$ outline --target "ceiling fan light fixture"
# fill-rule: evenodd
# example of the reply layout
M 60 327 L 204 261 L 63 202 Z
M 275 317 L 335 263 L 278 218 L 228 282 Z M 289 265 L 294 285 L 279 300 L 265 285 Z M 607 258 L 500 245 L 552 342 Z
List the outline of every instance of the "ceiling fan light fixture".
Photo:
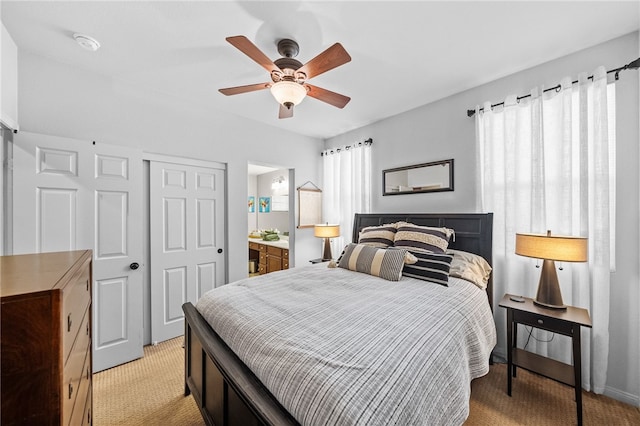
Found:
M 293 105 L 298 105 L 305 98 L 307 91 L 304 86 L 298 83 L 290 81 L 281 81 L 273 84 L 270 89 L 272 94 L 279 104 L 284 105 L 289 108 Z

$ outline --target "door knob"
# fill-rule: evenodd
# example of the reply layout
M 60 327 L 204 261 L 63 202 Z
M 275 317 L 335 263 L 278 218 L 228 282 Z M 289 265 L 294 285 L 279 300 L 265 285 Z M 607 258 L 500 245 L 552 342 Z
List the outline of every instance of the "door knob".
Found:
M 130 264 L 130 269 L 135 270 L 139 268 L 139 264 L 136 262 L 134 262 Z
M 222 253 L 223 251 L 224 250 L 220 248 L 216 251 L 219 253 Z

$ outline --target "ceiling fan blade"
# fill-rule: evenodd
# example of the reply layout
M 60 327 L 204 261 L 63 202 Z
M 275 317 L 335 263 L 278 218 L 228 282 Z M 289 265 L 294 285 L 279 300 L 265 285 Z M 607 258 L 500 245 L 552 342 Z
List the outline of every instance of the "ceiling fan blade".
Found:
M 346 51 L 340 43 L 336 43 L 312 59 L 296 71 L 305 73 L 308 79 L 323 73 L 351 61 L 351 57 Z
M 309 89 L 307 95 L 314 98 L 327 103 L 341 109 L 344 108 L 351 99 L 352 98 L 315 86 L 308 84 L 304 85 Z
M 225 38 L 228 42 L 251 58 L 253 60 L 264 68 L 270 73 L 275 70 L 276 70 L 281 72 L 280 68 L 274 64 L 272 60 L 267 57 L 257 46 L 244 36 L 233 36 Z
M 278 119 L 290 118 L 293 117 L 293 105 L 289 108 L 286 107 L 282 104 L 280 104 Z
M 257 84 L 254 84 L 227 88 L 219 89 L 221 93 L 228 96 L 255 91 L 265 89 L 270 87 L 271 83 L 261 83 Z

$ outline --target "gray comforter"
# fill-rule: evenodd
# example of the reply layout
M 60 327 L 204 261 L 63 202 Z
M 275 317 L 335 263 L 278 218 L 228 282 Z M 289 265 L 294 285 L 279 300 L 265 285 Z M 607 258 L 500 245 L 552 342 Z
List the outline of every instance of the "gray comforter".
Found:
M 235 282 L 208 292 L 197 303 L 196 308 L 223 339 L 292 415 L 303 425 L 459 425 L 468 417 L 471 380 L 487 373 L 489 356 L 496 342 L 496 330 L 485 292 L 468 282 L 452 278 L 448 287 L 404 277 L 396 283 L 365 274 L 319 264 L 296 268 Z

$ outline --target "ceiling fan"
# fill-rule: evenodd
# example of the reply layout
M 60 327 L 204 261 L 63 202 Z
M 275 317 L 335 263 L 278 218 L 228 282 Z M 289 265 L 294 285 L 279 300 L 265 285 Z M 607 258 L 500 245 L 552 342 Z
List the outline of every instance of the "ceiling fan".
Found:
M 219 89 L 221 93 L 227 96 L 261 90 L 269 88 L 272 94 L 280 105 L 279 114 L 280 119 L 293 117 L 293 107 L 301 102 L 307 95 L 341 109 L 350 101 L 349 97 L 315 86 L 308 84 L 308 80 L 325 72 L 349 62 L 352 59 L 340 43 L 336 43 L 309 61 L 304 65 L 295 58 L 299 52 L 299 44 L 292 39 L 282 39 L 277 44 L 278 51 L 283 57 L 272 61 L 254 44 L 244 36 L 235 36 L 225 38 L 231 44 L 244 53 L 270 73 L 271 82 L 262 83 Z

